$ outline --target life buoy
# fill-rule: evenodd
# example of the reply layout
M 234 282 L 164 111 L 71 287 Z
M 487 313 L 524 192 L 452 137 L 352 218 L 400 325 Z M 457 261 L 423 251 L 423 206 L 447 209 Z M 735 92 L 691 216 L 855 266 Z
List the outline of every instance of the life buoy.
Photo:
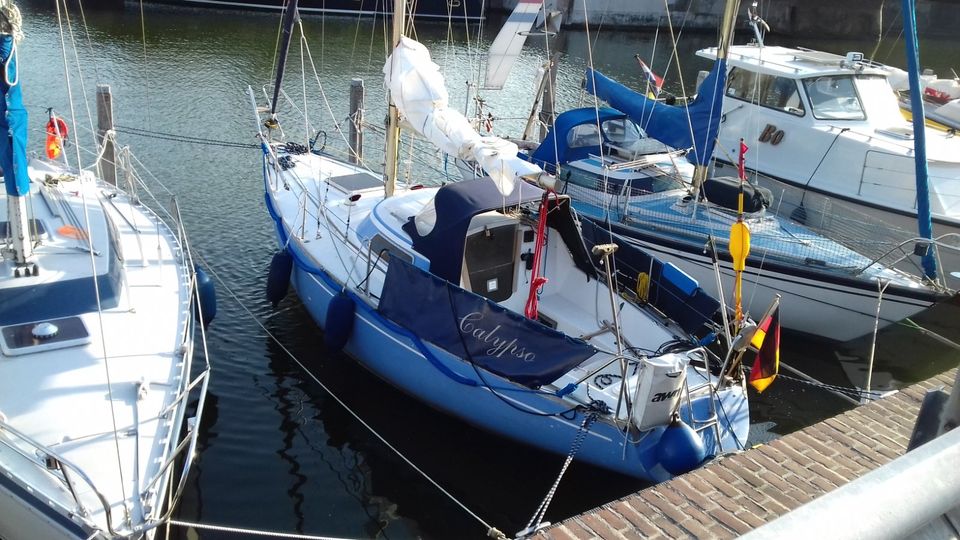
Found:
M 63 142 L 68 138 L 68 129 L 66 123 L 58 117 L 52 116 L 46 126 L 47 137 L 46 144 L 46 154 L 49 159 L 57 159 L 61 153 L 63 148 Z
M 51 117 L 46 126 L 47 135 L 58 136 L 62 139 L 68 139 L 68 128 L 64 120 L 58 117 Z

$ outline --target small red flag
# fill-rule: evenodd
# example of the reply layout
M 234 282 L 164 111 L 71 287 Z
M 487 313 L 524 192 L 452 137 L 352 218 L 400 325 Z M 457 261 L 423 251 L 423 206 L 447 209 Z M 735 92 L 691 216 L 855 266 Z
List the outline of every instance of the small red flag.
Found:
M 745 155 L 749 148 L 745 144 L 743 139 L 740 139 L 740 144 L 738 165 L 739 171 L 739 177 L 742 181 L 746 179 L 745 170 Z

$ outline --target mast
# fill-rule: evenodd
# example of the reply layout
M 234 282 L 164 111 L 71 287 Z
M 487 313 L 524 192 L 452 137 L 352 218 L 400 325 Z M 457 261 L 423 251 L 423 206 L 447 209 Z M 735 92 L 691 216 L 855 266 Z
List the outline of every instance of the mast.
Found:
M 293 26 L 296 22 L 298 18 L 298 0 L 289 0 L 283 20 L 283 24 L 280 47 L 280 51 L 278 59 L 273 98 L 271 105 L 271 115 L 270 122 L 276 124 L 276 113 L 288 51 L 290 42 L 292 38 Z
M 720 28 L 720 36 L 716 61 L 719 66 L 717 74 L 717 85 L 721 93 L 726 84 L 726 61 L 733 36 L 736 16 L 739 9 L 740 0 L 727 0 Z M 706 180 L 713 147 L 713 141 L 705 141 L 703 156 L 695 156 L 697 162 L 695 167 L 692 182 L 697 189 Z M 710 122 L 719 121 L 719 113 L 715 119 L 711 117 Z M 708 128 L 707 133 L 711 133 Z
M 394 193 L 398 172 L 398 159 L 400 131 L 398 110 L 391 96 L 388 107 L 388 122 L 385 152 L 384 185 L 385 197 L 391 197 Z M 394 9 L 392 29 L 392 50 L 396 50 L 404 33 L 406 0 L 394 0 Z M 393 66 L 391 66 L 391 77 L 394 72 Z M 391 58 L 397 58 L 394 53 Z
M 907 62 L 915 151 L 915 174 L 917 198 L 917 212 L 919 233 L 921 237 L 931 240 L 930 246 L 922 259 L 924 274 L 928 279 L 937 279 L 937 266 L 935 256 L 935 248 L 932 244 L 933 235 L 928 186 L 928 171 L 925 142 L 925 118 L 923 101 L 921 95 L 919 71 L 918 45 L 916 31 L 915 0 L 903 0 L 902 7 L 904 24 Z
M 0 60 L 4 68 L 3 76 L 0 80 L 0 91 L 5 96 L 0 101 L 0 133 L 10 134 L 0 145 L 0 167 L 3 171 L 4 180 L 8 203 L 8 218 L 10 223 L 14 254 L 14 260 L 17 265 L 25 265 L 32 254 L 32 243 L 30 238 L 26 202 L 30 187 L 30 182 L 27 170 L 26 143 L 27 137 L 27 113 L 23 105 L 17 62 L 17 44 L 22 36 L 19 24 L 20 18 L 18 8 L 11 3 L 0 2 Z

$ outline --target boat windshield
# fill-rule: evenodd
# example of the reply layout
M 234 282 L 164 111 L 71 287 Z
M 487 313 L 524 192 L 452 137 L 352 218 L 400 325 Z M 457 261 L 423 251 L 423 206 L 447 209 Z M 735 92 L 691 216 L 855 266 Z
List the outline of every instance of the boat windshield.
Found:
M 862 120 L 866 118 L 863 105 L 855 87 L 853 75 L 832 75 L 804 79 L 803 83 L 815 118 L 827 120 Z
M 618 118 L 620 119 L 609 120 L 603 123 L 602 126 L 604 137 L 609 143 L 624 148 L 629 148 L 635 146 L 645 137 L 636 124 L 627 118 Z

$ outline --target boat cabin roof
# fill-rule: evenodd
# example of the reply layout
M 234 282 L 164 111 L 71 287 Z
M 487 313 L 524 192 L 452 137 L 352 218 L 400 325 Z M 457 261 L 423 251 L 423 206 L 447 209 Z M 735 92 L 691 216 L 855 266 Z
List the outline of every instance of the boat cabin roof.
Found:
M 873 65 L 867 60 L 850 60 L 847 56 L 826 52 L 805 49 L 776 46 L 761 46 L 754 44 L 731 46 L 727 64 L 733 67 L 797 79 L 814 76 L 831 75 L 855 75 L 862 74 L 888 76 L 887 72 Z M 717 47 L 698 50 L 697 55 L 714 61 L 717 56 Z M 847 53 L 851 55 L 863 55 L 859 53 Z
M 490 179 L 477 179 L 447 184 L 438 189 L 434 198 L 417 216 L 402 227 L 410 236 L 414 249 L 429 259 L 431 272 L 451 282 L 459 283 L 466 235 L 474 216 L 490 211 L 509 208 L 541 200 L 543 190 L 520 181 L 509 195 L 503 195 Z

